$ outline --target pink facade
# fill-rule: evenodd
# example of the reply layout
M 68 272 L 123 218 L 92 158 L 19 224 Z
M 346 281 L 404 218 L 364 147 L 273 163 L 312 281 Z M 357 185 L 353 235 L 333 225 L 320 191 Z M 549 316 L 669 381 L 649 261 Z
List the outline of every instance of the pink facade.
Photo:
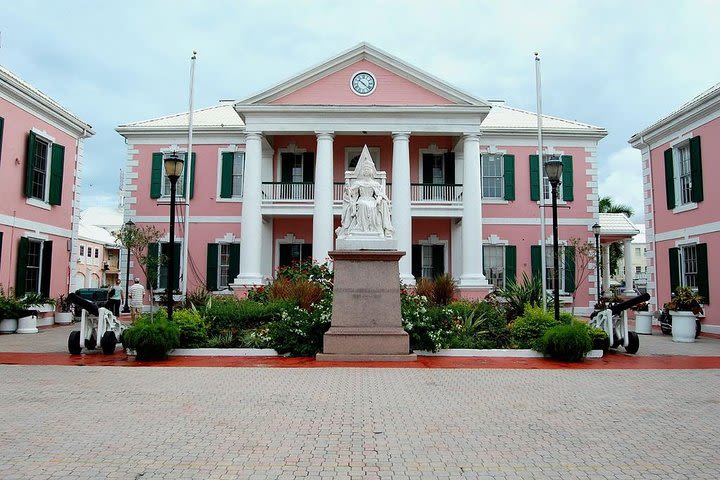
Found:
M 54 297 L 67 292 L 75 268 L 71 260 L 77 247 L 73 241 L 77 236 L 77 200 L 79 192 L 76 173 L 82 160 L 83 141 L 93 133 L 91 127 L 70 114 L 50 99 L 6 70 L 0 68 L 0 174 L 4 185 L 0 192 L 0 232 L 2 236 L 0 267 L 0 282 L 7 291 L 10 287 L 17 292 L 35 292 Z M 32 145 L 35 154 L 32 160 L 29 151 Z M 28 178 L 28 170 L 31 165 L 34 173 Z
M 720 151 L 720 86 L 716 85 L 666 117 L 631 138 L 630 144 L 642 151 L 645 202 L 644 209 L 649 247 L 649 290 L 658 309 L 670 300 L 671 292 L 678 286 L 689 286 L 705 297 L 704 331 L 720 333 L 720 318 L 714 303 L 720 295 L 720 279 L 712 267 L 720 251 L 720 216 L 717 206 L 720 201 L 720 193 L 713 188 L 714 180 L 720 173 L 720 164 L 714 160 Z
M 218 119 L 232 108 L 239 115 L 236 123 L 206 121 L 195 126 L 193 151 L 196 156 L 194 191 L 190 209 L 187 291 L 203 286 L 240 288 L 253 282 L 244 279 L 270 276 L 277 266 L 302 257 L 324 262 L 335 243 L 332 233 L 316 231 L 318 216 L 328 217 L 333 228 L 338 226 L 345 169 L 366 144 L 379 170 L 387 172 L 388 193 L 393 203 L 393 219 L 401 251 L 406 251 L 406 264 L 400 263 L 403 279 L 449 272 L 458 280 L 463 296 L 484 295 L 493 288 L 489 264 L 494 261 L 496 280 L 504 284 L 507 279 L 533 273 L 533 251 L 540 246 L 539 201 L 531 197 L 530 157 L 537 156 L 537 134 L 517 117 L 525 112 L 492 105 L 469 96 L 399 61 L 392 65 L 382 53 L 364 44 L 355 52 L 348 52 L 299 77 L 235 105 L 218 105 Z M 560 120 L 546 130 L 546 153 L 571 163 L 569 196 L 560 210 L 560 242 L 565 247 L 573 237 L 592 242 L 590 227 L 597 221 L 596 144 L 605 134 L 604 129 Z M 127 140 L 129 152 L 126 219 L 167 230 L 167 197 L 153 197 L 152 155 L 187 148 L 181 115 L 173 132 L 167 120 L 162 126 L 151 121 L 120 126 L 118 130 Z M 588 312 L 594 302 L 594 274 L 577 289 L 576 312 Z M 352 75 L 360 70 L 373 74 L 377 84 L 372 94 L 361 96 L 352 91 Z M 242 162 L 242 194 L 230 187 L 229 161 Z M 239 265 L 225 265 L 235 244 L 240 248 Z M 565 305 L 569 307 L 573 281 L 568 280 Z M 551 212 L 547 208 L 547 240 L 551 238 Z M 483 250 L 494 252 L 483 267 Z M 235 279 L 226 280 L 227 270 L 238 273 Z M 468 203 L 475 191 L 480 203 Z M 227 129 L 227 140 L 222 141 L 222 129 Z M 329 201 L 315 202 L 327 193 Z

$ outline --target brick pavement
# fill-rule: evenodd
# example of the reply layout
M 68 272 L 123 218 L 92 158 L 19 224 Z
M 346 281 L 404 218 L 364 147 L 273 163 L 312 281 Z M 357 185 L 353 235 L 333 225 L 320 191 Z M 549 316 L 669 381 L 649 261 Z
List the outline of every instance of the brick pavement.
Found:
M 629 479 L 718 478 L 720 467 L 720 370 L 488 370 L 321 368 L 314 369 L 220 368 L 142 368 L 23 366 L 0 366 L 2 419 L 0 423 L 0 479 L 105 478 L 144 479 L 294 479 L 384 479 L 487 478 L 520 479 Z

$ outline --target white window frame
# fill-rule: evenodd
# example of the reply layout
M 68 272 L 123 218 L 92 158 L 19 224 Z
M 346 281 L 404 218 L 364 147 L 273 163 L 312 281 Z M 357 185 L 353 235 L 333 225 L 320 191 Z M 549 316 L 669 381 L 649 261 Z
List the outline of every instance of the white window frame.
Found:
M 158 262 L 156 280 L 156 285 L 158 285 L 158 288 L 154 290 L 154 294 L 162 293 L 166 292 L 166 286 L 161 288 L 159 284 L 160 282 L 160 271 L 162 267 L 160 264 L 159 260 L 162 253 L 162 244 L 170 244 L 169 237 L 170 236 L 166 235 L 165 236 L 157 240 L 158 248 Z M 178 276 L 179 280 L 179 284 L 174 287 L 177 289 L 181 289 L 182 281 L 184 273 L 182 269 L 183 265 L 182 258 L 183 248 L 183 244 L 181 238 L 180 240 L 176 238 L 174 242 L 180 244 L 180 253 L 179 270 Z
M 218 243 L 217 274 L 216 285 L 219 291 L 227 290 L 234 279 L 229 279 L 230 257 L 230 243 Z M 223 254 L 223 248 L 227 249 L 227 263 L 225 266 L 222 262 Z M 226 270 L 225 274 L 227 282 L 223 286 L 222 277 L 222 272 L 223 266 Z
M 443 270 L 445 273 L 449 273 L 448 252 L 449 248 L 449 244 L 448 240 L 442 240 L 436 235 L 431 235 L 426 239 L 421 240 L 417 243 L 421 246 L 421 278 L 428 278 L 432 279 L 434 277 L 426 277 L 423 273 L 426 268 L 433 268 L 432 267 L 432 259 L 430 260 L 431 264 L 429 267 L 426 266 L 424 260 L 424 253 L 427 247 L 432 253 L 432 246 L 442 245 L 444 247 L 443 252 Z
M 44 185 L 44 195 L 42 199 L 32 196 L 26 199 L 26 204 L 27 204 L 48 210 L 52 209 L 49 203 L 50 173 L 52 168 L 52 146 L 56 143 L 55 138 L 50 135 L 46 132 L 32 127 L 31 131 L 36 135 L 36 139 L 47 144 L 46 165 L 46 169 Z
M 241 152 L 235 152 L 233 159 L 233 166 L 231 175 L 232 191 L 232 198 L 238 199 L 243 197 L 244 188 L 245 172 L 245 151 Z M 235 192 L 234 178 L 240 176 L 239 188 L 239 192 Z M 235 161 L 239 161 L 240 167 L 239 165 L 240 173 L 238 174 L 235 173 Z
M 558 248 L 558 252 L 559 256 L 558 260 L 559 292 L 565 295 L 565 243 L 559 243 Z M 551 284 L 551 277 L 553 270 L 553 259 L 554 257 L 552 241 L 546 243 L 546 274 L 546 284 L 548 285 L 547 292 L 554 292 L 553 287 Z
M 362 153 L 363 147 L 345 147 L 345 171 L 349 171 L 351 167 L 350 166 L 350 162 L 354 156 L 358 156 Z M 380 147 L 368 147 L 368 150 L 373 161 L 375 165 L 376 170 L 380 170 Z
M 449 151 L 446 149 L 439 149 L 435 144 L 431 144 L 428 148 L 422 149 L 419 150 L 418 167 L 418 183 L 423 184 L 425 180 L 423 177 L 423 157 L 425 154 L 438 155 L 445 155 Z M 457 169 L 456 172 L 457 175 Z
M 38 257 L 39 261 L 39 264 L 37 268 L 37 286 L 36 290 L 32 291 L 25 289 L 26 293 L 40 293 L 41 289 L 41 282 L 43 271 L 43 263 L 44 245 L 45 239 L 27 236 L 28 242 L 38 244 L 40 245 Z M 27 263 L 24 267 L 25 267 L 26 271 L 26 286 L 27 284 L 27 273 L 29 270 Z
M 500 153 L 482 153 L 481 156 L 481 181 L 482 197 L 483 199 L 500 200 L 504 200 L 505 196 L 504 187 L 504 154 Z M 485 174 L 485 160 L 490 157 L 499 158 L 500 162 L 500 180 L 501 178 L 500 187 L 500 196 L 489 196 L 485 194 L 485 183 L 484 181 L 486 177 Z M 495 176 L 494 176 L 491 178 L 499 178 Z
M 505 249 L 505 245 L 501 244 L 493 244 L 485 243 L 482 245 L 483 263 L 483 272 L 487 279 L 489 283 L 499 289 L 504 288 L 506 284 L 507 279 L 505 274 L 506 268 L 505 256 L 506 254 Z M 487 264 L 485 255 L 489 248 L 495 248 L 500 249 L 500 256 L 502 281 L 500 286 L 496 284 L 492 280 L 491 272 L 487 271 Z
M 243 198 L 245 177 L 245 170 L 246 152 L 244 147 L 239 148 L 231 146 L 231 148 L 220 149 L 218 152 L 217 165 L 216 202 L 221 203 L 236 203 L 241 202 Z M 220 198 L 222 179 L 222 153 L 234 153 L 234 160 L 238 155 L 242 155 L 243 159 L 242 164 L 242 171 L 243 169 L 242 178 L 243 178 L 241 187 L 242 191 L 240 195 L 235 195 L 235 193 L 229 198 Z
M 697 204 L 692 201 L 692 169 L 690 161 L 690 152 L 689 137 L 672 146 L 673 168 L 673 179 L 675 194 L 675 207 L 674 212 L 681 211 L 688 209 L 696 208 Z M 689 198 L 683 202 L 683 184 L 682 165 L 683 161 L 682 154 L 683 151 L 687 152 L 687 158 L 688 172 L 686 176 L 689 178 Z
M 282 148 L 278 150 L 276 165 L 275 182 L 281 182 L 282 178 L 282 153 L 293 153 L 296 157 L 298 156 L 302 157 L 306 152 L 307 154 L 307 149 L 303 148 L 297 148 L 293 143 L 286 148 Z M 303 166 L 304 169 L 304 163 Z
M 161 173 L 160 190 L 161 196 L 157 199 L 159 203 L 170 203 L 170 195 L 165 193 L 166 185 L 169 190 L 169 180 L 165 172 L 164 163 L 165 158 L 171 154 L 175 154 L 182 157 L 184 160 L 183 172 L 176 185 L 177 190 L 180 191 L 180 186 L 182 183 L 183 192 L 183 196 L 176 192 L 176 201 L 184 201 L 185 199 L 184 191 L 185 185 L 185 178 L 190 166 L 187 160 L 188 157 L 186 148 L 180 148 L 174 145 L 169 148 L 159 149 L 163 156 L 162 175 Z
M 681 286 L 690 288 L 696 292 L 698 291 L 697 282 L 697 276 L 698 272 L 697 263 L 697 243 L 686 243 L 678 246 L 679 251 L 680 283 Z M 688 271 L 688 252 L 691 248 L 694 252 L 695 271 Z M 695 285 L 691 285 L 687 277 L 689 275 L 695 275 Z

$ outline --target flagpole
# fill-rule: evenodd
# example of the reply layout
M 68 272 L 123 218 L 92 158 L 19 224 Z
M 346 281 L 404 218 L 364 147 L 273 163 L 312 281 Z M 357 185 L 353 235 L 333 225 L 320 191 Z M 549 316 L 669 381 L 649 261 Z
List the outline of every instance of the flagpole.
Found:
M 541 86 L 540 63 L 539 53 L 535 52 L 536 87 L 537 109 L 538 147 L 539 177 L 540 205 L 541 243 L 541 260 L 542 298 L 542 305 L 544 310 L 547 310 L 547 302 L 546 295 L 547 289 L 546 266 L 546 230 L 544 188 L 544 164 L 542 126 L 542 109 Z
M 194 101 L 193 103 L 194 89 L 195 65 L 197 52 L 194 50 L 191 58 L 190 79 L 189 104 L 188 146 L 187 150 L 184 194 L 185 198 L 185 208 L 183 234 L 183 259 L 182 270 L 183 274 L 182 289 L 182 294 L 184 298 L 187 294 L 188 272 L 187 268 L 188 264 L 189 227 L 191 175 L 192 170 L 193 126 L 193 117 Z

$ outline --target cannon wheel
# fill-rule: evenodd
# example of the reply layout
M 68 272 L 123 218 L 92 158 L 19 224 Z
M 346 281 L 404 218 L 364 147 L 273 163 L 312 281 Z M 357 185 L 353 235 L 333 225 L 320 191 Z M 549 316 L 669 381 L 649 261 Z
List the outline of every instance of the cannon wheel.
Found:
M 106 331 L 103 335 L 101 339 L 101 344 L 102 350 L 105 355 L 109 355 L 114 353 L 117 342 L 117 339 L 113 331 Z
M 76 331 L 71 331 L 68 340 L 68 347 L 69 353 L 73 355 L 77 355 L 81 353 L 80 336 L 80 331 L 74 330 Z
M 628 346 L 625 348 L 627 353 L 634 354 L 639 350 L 639 337 L 637 333 L 631 330 L 628 334 Z

